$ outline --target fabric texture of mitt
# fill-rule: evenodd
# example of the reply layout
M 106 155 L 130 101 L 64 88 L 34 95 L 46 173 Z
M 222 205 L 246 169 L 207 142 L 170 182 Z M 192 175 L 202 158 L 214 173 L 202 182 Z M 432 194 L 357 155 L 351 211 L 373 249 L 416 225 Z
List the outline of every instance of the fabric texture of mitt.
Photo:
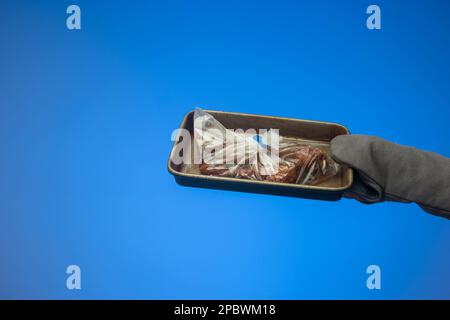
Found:
M 356 172 L 353 186 L 343 195 L 348 198 L 353 198 L 367 204 L 385 201 L 415 202 L 427 212 L 450 219 L 450 159 L 435 153 L 421 150 L 411 147 L 404 146 L 387 141 L 377 137 L 364 135 L 342 135 L 334 138 L 331 142 L 331 153 L 334 160 L 353 168 Z

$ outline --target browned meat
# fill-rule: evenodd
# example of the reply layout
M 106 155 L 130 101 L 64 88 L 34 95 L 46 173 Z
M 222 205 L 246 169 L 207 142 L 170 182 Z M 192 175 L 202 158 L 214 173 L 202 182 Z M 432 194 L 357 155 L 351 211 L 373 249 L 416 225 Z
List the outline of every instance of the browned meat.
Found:
M 277 174 L 264 176 L 264 180 L 266 181 L 273 182 L 294 183 L 295 183 L 298 174 L 299 168 L 298 166 L 294 164 L 289 162 L 286 162 L 279 165 Z
M 261 176 L 256 165 L 245 164 L 239 165 L 215 165 L 201 164 L 199 168 L 201 173 L 205 175 L 211 175 L 227 177 L 231 177 L 254 180 L 262 180 L 271 182 L 292 183 L 299 183 L 305 179 L 306 183 L 314 181 L 316 177 L 323 175 L 328 159 L 326 152 L 319 148 L 308 146 L 296 145 L 288 148 L 280 152 L 281 162 L 279 165 L 277 174 Z

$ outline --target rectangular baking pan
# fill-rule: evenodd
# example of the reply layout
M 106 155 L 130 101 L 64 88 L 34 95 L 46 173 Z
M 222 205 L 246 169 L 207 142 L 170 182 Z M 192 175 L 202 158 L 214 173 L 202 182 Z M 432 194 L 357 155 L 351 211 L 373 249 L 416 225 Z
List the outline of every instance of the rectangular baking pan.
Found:
M 177 183 L 184 186 L 227 190 L 267 194 L 334 201 L 339 200 L 343 194 L 353 183 L 353 173 L 351 168 L 344 167 L 340 174 L 317 185 L 305 185 L 249 180 L 234 178 L 202 175 L 183 165 L 177 165 L 172 162 L 175 146 L 180 140 L 180 135 L 177 135 L 168 163 L 168 171 L 173 174 Z M 283 136 L 328 143 L 336 136 L 350 133 L 345 126 L 333 123 L 268 116 L 228 112 L 204 110 L 213 116 L 227 128 L 232 129 L 241 129 L 246 130 L 250 128 L 257 130 L 274 128 L 279 129 L 279 135 Z M 189 130 L 193 138 L 193 111 L 187 113 L 182 122 L 180 128 Z

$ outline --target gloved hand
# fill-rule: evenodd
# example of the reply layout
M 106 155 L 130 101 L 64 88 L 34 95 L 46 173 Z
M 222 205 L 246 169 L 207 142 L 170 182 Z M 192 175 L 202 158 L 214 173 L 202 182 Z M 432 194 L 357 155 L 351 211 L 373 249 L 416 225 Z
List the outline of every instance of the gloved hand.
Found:
M 353 198 L 367 204 L 385 201 L 414 202 L 427 212 L 450 219 L 450 159 L 432 152 L 423 151 L 412 147 L 408 147 L 389 142 L 377 137 L 362 135 L 342 135 L 334 138 L 331 142 L 331 153 L 334 160 L 353 168 L 355 173 L 354 185 L 343 195 L 348 198 Z

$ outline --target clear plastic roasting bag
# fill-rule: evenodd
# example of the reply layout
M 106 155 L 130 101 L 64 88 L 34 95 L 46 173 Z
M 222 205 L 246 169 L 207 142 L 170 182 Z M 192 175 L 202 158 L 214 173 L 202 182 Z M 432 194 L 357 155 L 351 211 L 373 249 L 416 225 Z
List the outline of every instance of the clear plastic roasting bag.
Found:
M 294 138 L 282 137 L 278 135 L 278 131 L 274 129 L 257 132 L 256 130 L 235 130 L 227 129 L 211 115 L 200 109 L 196 109 L 194 113 L 194 146 L 196 154 L 200 155 L 199 170 L 201 174 L 207 175 L 274 182 L 313 185 L 323 181 L 337 174 L 340 169 L 339 165 L 331 159 L 328 152 L 324 146 L 315 146 Z

